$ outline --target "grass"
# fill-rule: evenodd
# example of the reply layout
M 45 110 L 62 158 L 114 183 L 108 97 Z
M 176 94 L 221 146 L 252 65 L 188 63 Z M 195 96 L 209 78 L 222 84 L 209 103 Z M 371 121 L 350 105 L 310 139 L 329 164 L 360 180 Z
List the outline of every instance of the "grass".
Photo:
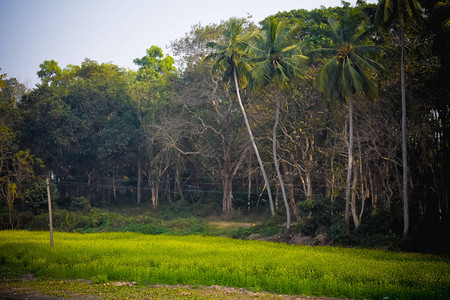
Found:
M 130 280 L 145 284 L 149 283 L 223 285 L 270 291 L 281 293 L 376 298 L 388 295 L 411 297 L 442 297 L 449 285 L 449 265 L 447 260 L 430 256 L 394 253 L 356 249 L 300 247 L 250 241 L 239 241 L 228 239 L 197 236 L 150 236 L 128 233 L 78 234 L 55 233 L 56 247 L 49 250 L 47 233 L 16 231 L 13 232 L 1 232 L 0 250 L 3 274 L 6 269 L 16 270 L 17 274 L 30 272 L 45 278 L 81 278 L 90 279 L 98 283 L 114 280 Z
M 96 283 L 106 283 L 112 281 L 136 281 L 139 285 L 160 284 L 218 285 L 284 294 L 375 299 L 448 299 L 450 284 L 450 259 L 429 255 L 398 253 L 376 250 L 299 246 L 257 241 L 245 241 L 219 237 L 209 237 L 198 235 L 181 236 L 151 235 L 125 232 L 84 234 L 55 232 L 55 247 L 50 249 L 48 232 L 10 231 L 0 231 L 0 273 L 2 277 L 11 278 L 27 273 L 32 273 L 43 279 L 88 279 Z

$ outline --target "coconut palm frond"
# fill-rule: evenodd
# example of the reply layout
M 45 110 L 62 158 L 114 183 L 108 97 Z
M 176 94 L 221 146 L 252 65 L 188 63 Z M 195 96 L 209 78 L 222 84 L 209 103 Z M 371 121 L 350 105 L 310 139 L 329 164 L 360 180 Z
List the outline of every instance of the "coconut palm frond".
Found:
M 388 72 L 384 67 L 384 66 L 375 60 L 374 60 L 370 58 L 361 56 L 355 53 L 352 57 L 359 66 L 363 66 L 365 67 L 373 73 L 376 74 L 380 73 L 385 74 Z
M 212 72 L 216 74 L 221 74 L 224 81 L 228 81 L 233 77 L 234 69 L 238 75 L 240 87 L 245 87 L 248 81 L 247 77 L 252 68 L 247 59 L 248 54 L 250 50 L 249 47 L 251 39 L 254 38 L 255 33 L 245 32 L 243 27 L 244 23 L 243 19 L 232 18 L 227 22 L 226 29 L 223 33 L 223 37 L 224 43 L 214 42 L 210 42 L 206 45 L 213 51 L 204 58 L 208 61 L 213 61 Z
M 337 44 L 342 45 L 343 43 L 343 38 L 342 33 L 339 29 L 339 25 L 338 21 L 334 16 L 333 18 L 332 16 L 328 18 L 328 22 L 329 26 L 328 28 L 331 35 L 332 40 Z
M 377 89 L 376 84 L 370 79 L 374 76 L 366 74 L 377 74 L 385 70 L 377 60 L 386 52 L 383 48 L 364 44 L 367 40 L 370 31 L 366 19 L 358 9 L 349 9 L 340 21 L 333 18 L 329 18 L 329 27 L 331 32 L 334 32 L 333 47 L 313 51 L 310 56 L 314 57 L 319 56 L 333 56 L 333 58 L 324 65 L 320 71 L 317 81 L 317 85 L 319 89 L 327 97 L 331 95 L 339 99 L 352 97 L 357 93 L 362 93 L 370 97 L 376 96 Z
M 387 49 L 380 46 L 372 45 L 361 45 L 363 46 L 359 46 L 355 47 L 355 53 L 357 53 L 366 57 L 374 57 L 378 58 L 389 52 Z
M 321 49 L 316 49 L 308 53 L 308 56 L 313 58 L 321 56 L 324 57 L 331 57 L 336 55 L 338 50 L 335 48 L 319 48 Z
M 252 77 L 251 75 L 252 81 L 252 87 L 258 88 L 262 86 L 268 82 L 269 81 L 269 77 L 270 71 L 269 61 L 267 59 L 263 61 L 254 65 L 254 67 L 252 71 Z
M 280 88 L 288 82 L 293 77 L 299 77 L 303 60 L 307 60 L 305 56 L 301 55 L 301 47 L 299 43 L 291 42 L 290 38 L 292 31 L 285 23 L 275 18 L 272 18 L 265 24 L 267 29 L 260 32 L 259 38 L 256 42 L 256 45 L 251 47 L 249 51 L 256 63 L 252 73 L 252 86 L 259 87 L 272 81 Z
M 423 9 L 419 1 L 415 0 L 381 0 L 375 15 L 375 24 L 378 26 L 387 26 L 391 24 L 396 19 L 402 27 L 405 21 L 413 21 L 417 23 L 423 23 Z
M 323 92 L 325 97 L 331 97 L 337 89 L 337 80 L 339 77 L 340 69 L 339 71 L 339 66 L 336 56 L 327 62 L 322 68 L 319 72 L 316 78 L 316 85 L 319 90 Z

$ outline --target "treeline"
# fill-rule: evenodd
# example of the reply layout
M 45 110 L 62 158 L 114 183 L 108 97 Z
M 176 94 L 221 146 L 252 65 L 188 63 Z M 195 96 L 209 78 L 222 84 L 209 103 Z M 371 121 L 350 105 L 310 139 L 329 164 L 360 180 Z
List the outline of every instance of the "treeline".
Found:
M 142 58 L 134 59 L 138 71 L 126 70 L 110 63 L 100 63 L 87 59 L 80 64 L 61 67 L 53 60 L 43 62 L 38 73 L 41 83 L 29 90 L 15 79 L 1 75 L 0 161 L 3 227 L 17 227 L 18 212 L 29 211 L 38 214 L 44 211 L 47 199 L 45 177 L 49 176 L 54 184 L 52 192 L 60 208 L 76 210 L 122 204 L 151 202 L 154 207 L 163 204 L 179 207 L 203 204 L 218 208 L 224 213 L 239 211 L 266 211 L 275 216 L 289 229 L 292 225 L 306 234 L 326 233 L 340 237 L 355 233 L 374 236 L 402 237 L 426 248 L 439 244 L 438 236 L 448 233 L 448 204 L 450 175 L 449 150 L 450 109 L 449 104 L 449 1 L 397 1 L 370 4 L 360 1 L 354 9 L 344 2 L 342 7 L 290 11 L 276 14 L 256 25 L 249 19 L 231 19 L 220 24 L 196 25 L 183 37 L 172 42 L 172 51 L 179 60 L 176 69 L 174 59 L 153 45 Z

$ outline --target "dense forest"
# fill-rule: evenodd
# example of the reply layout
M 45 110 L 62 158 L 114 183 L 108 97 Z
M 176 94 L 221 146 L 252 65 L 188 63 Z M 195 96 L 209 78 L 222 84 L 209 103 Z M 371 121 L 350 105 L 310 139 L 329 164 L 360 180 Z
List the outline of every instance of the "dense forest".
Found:
M 254 213 L 263 215 L 290 230 L 308 234 L 327 233 L 335 243 L 353 244 L 352 236 L 402 240 L 406 249 L 445 249 L 445 237 L 449 234 L 450 148 L 450 1 L 406 0 L 382 1 L 377 5 L 358 1 L 356 8 L 343 1 L 342 7 L 280 12 L 255 25 L 251 19 L 232 19 L 215 24 L 193 26 L 186 35 L 170 43 L 175 59 L 153 45 L 136 60 L 137 72 L 109 63 L 100 63 L 87 58 L 79 65 L 59 66 L 55 60 L 44 61 L 37 72 L 41 82 L 31 89 L 1 73 L 0 112 L 0 228 L 26 228 L 25 216 L 37 216 L 47 211 L 46 177 L 51 179 L 52 200 L 59 209 L 77 211 L 118 206 L 138 206 L 144 209 L 157 209 L 161 206 L 180 208 L 204 207 L 210 213 L 228 215 Z

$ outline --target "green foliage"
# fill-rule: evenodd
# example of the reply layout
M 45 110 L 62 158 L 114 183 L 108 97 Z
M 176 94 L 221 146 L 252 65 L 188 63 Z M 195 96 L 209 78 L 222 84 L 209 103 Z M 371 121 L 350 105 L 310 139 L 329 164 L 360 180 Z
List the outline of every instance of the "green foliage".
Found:
M 138 77 L 136 78 L 140 81 L 158 78 L 163 75 L 169 73 L 176 73 L 176 69 L 173 65 L 175 60 L 169 55 L 164 56 L 161 48 L 153 45 L 147 51 L 147 55 L 141 58 L 142 59 L 136 58 L 133 62 L 139 66 Z
M 15 203 L 17 199 L 23 200 L 23 195 L 35 179 L 35 172 L 41 165 L 41 161 L 33 156 L 29 150 L 19 150 L 16 141 L 16 134 L 8 127 L 4 126 L 0 126 L 0 200 L 7 206 L 9 213 L 9 221 L 11 228 L 14 228 L 13 212 L 15 211 Z
M 37 73 L 38 77 L 41 79 L 43 84 L 47 85 L 51 82 L 55 83 L 59 80 L 62 73 L 62 71 L 58 64 L 55 60 L 47 60 L 40 64 L 40 69 Z
M 375 17 L 375 21 L 377 25 L 384 26 L 388 26 L 396 21 L 402 26 L 404 26 L 406 21 L 421 22 L 423 19 L 423 11 L 419 1 L 415 0 L 381 0 L 378 6 Z
M 249 49 L 249 44 L 255 33 L 256 32 L 246 31 L 246 23 L 245 19 L 241 19 L 231 18 L 226 24 L 226 28 L 223 32 L 223 42 L 217 42 L 213 41 L 207 44 L 208 47 L 213 49 L 212 53 L 205 57 L 205 61 L 213 61 L 212 72 L 219 75 L 226 82 L 233 80 L 235 72 L 241 88 L 247 86 L 249 73 L 252 68 L 248 60 L 246 60 Z
M 152 213 L 137 213 L 117 212 L 95 208 L 88 210 L 84 209 L 87 199 L 84 197 L 77 197 L 76 202 L 83 210 L 61 210 L 57 209 L 53 211 L 53 225 L 56 230 L 71 232 L 83 232 L 126 231 L 143 233 L 148 234 L 161 234 L 163 233 L 180 235 L 199 234 L 204 234 L 208 228 L 205 221 L 200 218 L 194 217 L 189 214 L 173 213 L 166 211 L 160 211 L 156 216 Z M 44 230 L 48 228 L 48 213 L 44 212 L 34 216 L 26 212 L 18 212 L 17 219 L 18 228 L 33 230 Z M 9 221 L 8 218 L 4 217 L 0 219 L 0 228 L 7 229 Z M 75 206 L 75 203 L 70 204 Z
M 336 214 L 337 211 L 340 211 L 339 203 L 335 203 L 331 202 L 328 198 L 316 196 L 312 198 L 300 201 L 298 206 L 301 213 L 301 216 L 304 221 L 301 226 L 301 232 L 306 235 L 314 236 L 323 232 L 319 232 L 321 228 L 327 228 L 326 233 L 330 233 L 328 229 L 334 224 L 339 223 L 341 219 L 340 215 Z
M 5 79 L 7 75 L 6 73 L 2 74 L 0 72 L 0 96 L 4 95 L 3 94 L 3 90 L 6 86 L 5 82 L 4 81 L 4 77 Z M 0 70 L 1 72 L 1 67 Z
M 139 284 L 166 284 L 221 285 L 286 294 L 336 297 L 343 298 L 364 298 L 379 299 L 383 298 L 426 299 L 447 298 L 450 285 L 449 277 L 449 259 L 434 256 L 396 253 L 392 252 L 331 247 L 306 247 L 264 242 L 235 240 L 224 238 L 197 236 L 169 236 L 163 235 L 153 236 L 131 233 L 71 234 L 55 232 L 55 247 L 48 252 L 48 232 L 2 231 L 0 235 L 0 255 L 2 262 L 0 272 L 2 276 L 15 276 L 26 273 L 33 273 L 42 278 L 55 279 L 90 279 L 96 282 L 103 283 L 110 281 L 135 281 Z
M 310 53 L 314 56 L 318 55 L 331 56 L 332 58 L 326 62 L 320 71 L 316 79 L 317 88 L 322 91 L 326 97 L 339 99 L 352 97 L 356 94 L 361 93 L 374 98 L 377 94 L 377 86 L 374 80 L 370 78 L 372 74 L 380 73 L 385 70 L 376 60 L 385 52 L 382 47 L 371 45 L 368 39 L 372 29 L 367 25 L 366 16 L 358 9 L 348 9 L 341 20 L 331 17 L 328 19 L 329 27 L 329 33 L 333 43 L 332 47 L 318 49 Z
M 13 129 L 19 129 L 21 124 L 21 119 L 20 112 L 18 109 L 18 103 L 20 103 L 22 96 L 26 94 L 28 91 L 24 84 L 20 83 L 17 79 L 13 78 L 8 79 L 4 80 L 1 79 L 2 75 L 0 75 L 0 126 L 6 126 Z
M 329 230 L 331 240 L 337 245 L 349 245 L 350 243 L 350 238 L 349 233 L 347 229 L 347 227 L 344 221 L 342 220 L 337 220 L 336 222 L 331 225 Z
M 31 211 L 34 215 L 40 214 L 48 210 L 48 198 L 46 185 L 45 180 L 39 179 L 34 181 L 30 187 L 24 192 L 24 203 L 25 209 Z M 58 203 L 60 198 L 58 190 L 55 186 L 51 186 L 51 198 L 53 203 Z
M 68 207 L 69 210 L 84 210 L 89 208 L 90 206 L 90 200 L 88 197 L 82 196 L 77 196 L 79 197 L 74 197 L 70 199 L 70 203 Z
M 250 46 L 249 54 L 252 58 L 252 62 L 254 66 L 251 73 L 252 85 L 257 88 L 273 82 L 277 89 L 282 89 L 294 78 L 305 78 L 302 68 L 307 58 L 302 54 L 300 42 L 294 42 L 290 39 L 297 30 L 297 27 L 290 28 L 286 23 L 275 18 L 266 21 L 266 28 L 261 31 L 254 45 Z

